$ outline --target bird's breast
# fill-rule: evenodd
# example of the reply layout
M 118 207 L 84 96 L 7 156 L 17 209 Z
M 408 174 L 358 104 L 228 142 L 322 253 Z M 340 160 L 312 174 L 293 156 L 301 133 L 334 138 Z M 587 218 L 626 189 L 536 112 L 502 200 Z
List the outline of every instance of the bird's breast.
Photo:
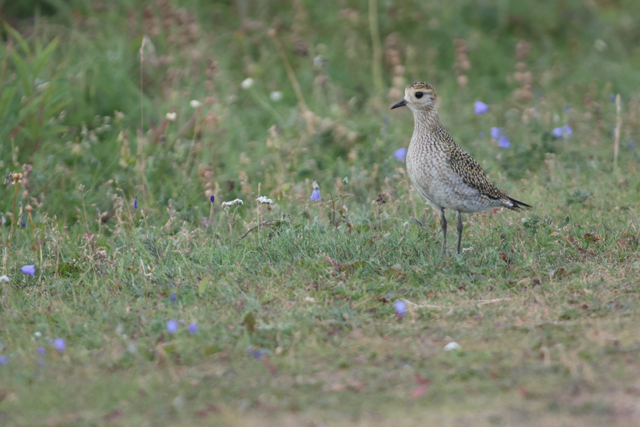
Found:
M 475 206 L 478 192 L 464 183 L 462 177 L 453 171 L 448 162 L 446 151 L 436 144 L 429 144 L 422 141 L 412 141 L 408 150 L 406 161 L 408 174 L 415 188 L 434 206 L 466 212 L 474 212 L 478 210 Z

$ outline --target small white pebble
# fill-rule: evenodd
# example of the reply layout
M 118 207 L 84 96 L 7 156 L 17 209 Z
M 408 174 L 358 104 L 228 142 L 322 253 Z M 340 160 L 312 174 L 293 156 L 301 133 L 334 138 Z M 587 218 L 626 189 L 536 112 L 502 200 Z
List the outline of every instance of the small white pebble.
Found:
M 459 350 L 460 349 L 460 345 L 457 343 L 453 341 L 445 345 L 444 350 L 447 351 Z
M 41 332 L 37 331 L 34 333 L 35 338 L 36 337 L 40 337 L 42 336 Z

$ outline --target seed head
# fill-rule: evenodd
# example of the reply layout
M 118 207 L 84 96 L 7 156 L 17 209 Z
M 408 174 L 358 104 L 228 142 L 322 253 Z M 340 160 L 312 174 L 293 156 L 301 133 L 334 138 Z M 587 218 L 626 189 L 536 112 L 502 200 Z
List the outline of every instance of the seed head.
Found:
M 20 182 L 23 177 L 23 174 L 21 173 L 12 173 L 11 175 L 12 183 L 14 184 Z

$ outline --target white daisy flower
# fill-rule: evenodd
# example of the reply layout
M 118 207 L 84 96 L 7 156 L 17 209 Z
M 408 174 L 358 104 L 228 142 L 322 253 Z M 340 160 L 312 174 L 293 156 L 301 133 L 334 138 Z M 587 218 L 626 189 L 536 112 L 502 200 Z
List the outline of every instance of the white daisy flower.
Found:
M 262 204 L 271 204 L 273 203 L 272 199 L 270 199 L 265 196 L 262 196 L 258 198 L 255 200 Z
M 221 203 L 223 208 L 230 207 L 239 205 L 243 205 L 243 201 L 242 200 L 237 198 L 237 199 L 230 201 Z

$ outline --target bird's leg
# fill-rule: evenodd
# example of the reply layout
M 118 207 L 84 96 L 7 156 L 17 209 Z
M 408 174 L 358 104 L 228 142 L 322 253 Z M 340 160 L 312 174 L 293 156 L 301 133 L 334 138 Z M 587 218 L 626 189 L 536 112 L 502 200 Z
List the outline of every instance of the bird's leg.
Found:
M 457 213 L 458 221 L 457 228 L 458 232 L 457 251 L 459 255 L 461 251 L 461 241 L 463 228 L 462 217 L 460 212 Z
M 446 254 L 446 237 L 447 223 L 445 215 L 444 208 L 440 209 L 441 222 L 443 237 L 443 254 Z

